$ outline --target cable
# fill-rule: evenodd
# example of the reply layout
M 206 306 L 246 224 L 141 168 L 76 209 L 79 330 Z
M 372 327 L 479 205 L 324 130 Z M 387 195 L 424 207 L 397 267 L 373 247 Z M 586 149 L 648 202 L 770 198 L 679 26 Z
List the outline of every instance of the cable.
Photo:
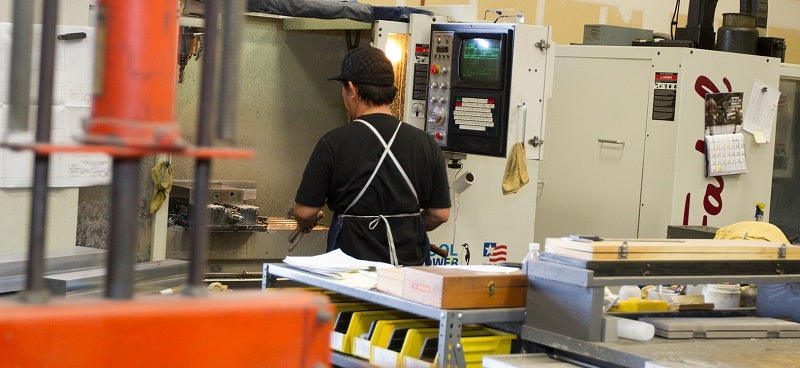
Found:
M 680 0 L 676 0 L 676 4 L 671 21 L 670 28 L 670 37 L 673 41 L 675 38 L 675 33 L 677 33 L 678 18 L 680 6 Z
M 452 239 L 450 247 L 451 247 L 451 251 L 454 251 L 455 244 L 456 232 L 458 216 L 458 211 L 462 193 L 454 193 L 453 202 L 453 228 Z M 454 181 L 458 176 L 458 175 L 463 168 L 459 168 L 454 174 Z
M 500 15 L 502 15 L 502 10 L 500 9 L 486 9 L 484 13 L 484 18 L 482 19 L 486 20 L 487 18 L 487 14 L 492 13 L 493 13 L 499 16 Z M 496 23 L 496 20 L 495 21 Z

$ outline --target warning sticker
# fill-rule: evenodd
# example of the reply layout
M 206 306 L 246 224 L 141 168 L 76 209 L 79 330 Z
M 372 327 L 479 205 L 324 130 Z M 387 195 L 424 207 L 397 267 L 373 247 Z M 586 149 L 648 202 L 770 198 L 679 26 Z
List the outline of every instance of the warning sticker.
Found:
M 678 81 L 678 73 L 670 72 L 656 72 L 654 79 L 654 87 L 652 112 L 652 120 L 675 121 L 675 116 L 676 100 Z

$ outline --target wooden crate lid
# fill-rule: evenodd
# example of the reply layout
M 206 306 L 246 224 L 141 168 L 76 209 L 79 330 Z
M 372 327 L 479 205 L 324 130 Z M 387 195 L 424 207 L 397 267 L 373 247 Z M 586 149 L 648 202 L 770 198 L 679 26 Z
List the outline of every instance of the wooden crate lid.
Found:
M 619 260 L 623 259 L 636 260 L 754 260 L 787 259 L 800 260 L 800 247 L 794 245 L 760 240 L 724 240 L 702 239 L 613 239 L 594 240 L 566 238 L 547 238 L 544 252 L 587 260 Z
M 405 276 L 406 280 L 422 277 L 430 279 L 437 279 L 454 278 L 466 280 L 471 279 L 481 280 L 489 278 L 498 280 L 498 286 L 502 285 L 513 286 L 519 285 L 527 287 L 527 276 L 519 270 L 515 270 L 507 273 L 501 272 L 486 272 L 487 267 L 457 266 L 413 266 L 409 267 L 405 267 Z

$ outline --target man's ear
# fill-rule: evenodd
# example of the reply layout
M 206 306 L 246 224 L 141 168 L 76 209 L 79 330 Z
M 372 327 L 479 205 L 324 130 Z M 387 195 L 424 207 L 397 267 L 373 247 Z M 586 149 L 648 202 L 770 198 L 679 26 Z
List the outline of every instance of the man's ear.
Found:
M 357 95 L 357 88 L 351 81 L 347 81 L 345 87 L 345 88 L 347 91 L 348 95 L 349 95 L 352 97 Z

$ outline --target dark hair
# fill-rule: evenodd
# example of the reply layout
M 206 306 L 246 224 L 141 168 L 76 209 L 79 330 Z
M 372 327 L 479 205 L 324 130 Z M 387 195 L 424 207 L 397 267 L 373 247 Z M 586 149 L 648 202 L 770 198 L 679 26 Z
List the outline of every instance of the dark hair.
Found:
M 386 86 L 377 86 L 365 84 L 358 84 L 354 83 L 358 90 L 358 97 L 368 104 L 378 106 L 391 104 L 395 98 L 398 90 L 394 85 Z M 343 85 L 347 87 L 347 81 L 342 81 Z

